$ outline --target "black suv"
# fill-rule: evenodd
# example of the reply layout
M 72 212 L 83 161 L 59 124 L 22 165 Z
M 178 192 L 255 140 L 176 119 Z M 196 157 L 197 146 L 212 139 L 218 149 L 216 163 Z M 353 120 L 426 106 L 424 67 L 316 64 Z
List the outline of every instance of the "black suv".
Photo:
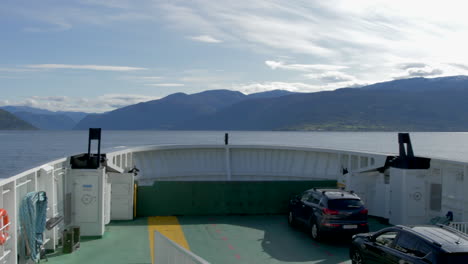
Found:
M 364 234 L 358 234 L 354 236 L 350 249 L 350 256 L 353 264 L 371 263 L 420 264 L 428 264 L 445 263 L 449 264 L 464 263 L 468 263 L 468 236 L 452 228 L 441 225 L 436 226 L 396 226 L 383 229 L 377 232 Z
M 368 211 L 358 196 L 354 193 L 339 189 L 310 189 L 297 196 L 290 200 L 289 207 L 288 223 L 292 226 L 299 222 L 306 225 L 310 230 L 310 234 L 314 239 L 319 240 L 326 232 L 336 232 L 346 234 L 364 233 L 369 232 L 368 221 Z

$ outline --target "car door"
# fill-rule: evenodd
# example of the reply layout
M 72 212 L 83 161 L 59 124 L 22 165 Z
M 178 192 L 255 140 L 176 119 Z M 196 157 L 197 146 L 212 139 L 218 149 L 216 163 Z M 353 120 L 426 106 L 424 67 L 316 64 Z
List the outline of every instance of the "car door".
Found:
M 318 206 L 320 195 L 317 193 L 312 192 L 310 196 L 304 202 L 303 212 L 304 222 L 309 223 L 311 219 L 316 219 L 319 214 L 319 204 Z
M 311 193 L 309 192 L 304 192 L 301 196 L 296 205 L 296 219 L 297 219 L 302 222 L 306 222 L 306 218 L 308 217 L 308 207 L 306 203 L 309 198 L 311 195 Z
M 390 256 L 392 263 L 405 264 L 409 264 L 428 263 L 423 261 L 423 259 L 425 256 L 427 261 L 431 261 L 431 257 L 427 257 L 433 250 L 433 247 L 419 237 L 413 234 L 405 232 L 401 232 L 397 239 L 395 243 L 394 248 L 396 252 Z
M 367 242 L 363 244 L 361 250 L 363 257 L 366 261 L 366 263 L 384 264 L 388 264 L 393 263 L 389 255 L 394 249 L 392 248 L 397 237 L 399 233 L 399 231 L 395 229 L 384 231 L 375 235 Z

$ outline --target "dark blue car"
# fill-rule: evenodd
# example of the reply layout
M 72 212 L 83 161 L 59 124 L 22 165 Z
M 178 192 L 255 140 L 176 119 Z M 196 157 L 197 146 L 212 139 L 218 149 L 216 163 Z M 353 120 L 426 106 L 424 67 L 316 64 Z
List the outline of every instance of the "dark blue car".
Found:
M 364 234 L 358 234 L 353 237 L 352 243 L 350 249 L 350 257 L 353 264 L 371 264 L 375 263 L 384 264 L 437 264 L 441 263 L 454 264 L 464 264 L 468 263 L 468 236 L 449 227 L 440 225 L 441 226 L 396 226 L 383 229 L 377 232 Z
M 312 238 L 318 240 L 327 234 L 333 233 L 350 234 L 365 233 L 369 231 L 368 222 L 368 211 L 358 196 L 354 193 L 339 189 L 310 189 L 297 196 L 290 200 L 289 205 L 288 223 L 292 226 L 298 223 L 305 225 L 308 229 Z

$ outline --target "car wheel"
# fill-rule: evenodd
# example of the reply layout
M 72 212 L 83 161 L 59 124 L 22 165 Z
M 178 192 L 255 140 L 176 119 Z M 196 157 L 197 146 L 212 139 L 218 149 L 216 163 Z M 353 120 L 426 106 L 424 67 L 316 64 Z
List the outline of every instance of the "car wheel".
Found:
M 364 262 L 360 252 L 356 250 L 354 250 L 351 256 L 351 258 L 352 264 L 363 264 Z
M 320 240 L 320 231 L 318 226 L 314 221 L 311 225 L 310 229 L 310 233 L 311 237 L 315 240 Z
M 294 227 L 296 223 L 296 221 L 292 212 L 291 210 L 288 215 L 288 224 L 292 227 Z

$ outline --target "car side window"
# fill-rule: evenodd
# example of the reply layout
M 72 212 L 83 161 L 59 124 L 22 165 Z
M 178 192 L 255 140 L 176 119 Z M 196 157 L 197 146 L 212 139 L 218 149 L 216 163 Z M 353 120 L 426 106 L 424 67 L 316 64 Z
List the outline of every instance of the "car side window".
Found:
M 395 246 L 395 249 L 400 251 L 408 255 L 415 256 L 421 258 L 425 256 L 430 252 L 431 252 L 431 247 L 428 245 L 426 243 L 416 236 L 408 233 L 402 233 L 398 239 Z
M 301 201 L 303 202 L 308 201 L 309 197 L 311 197 L 311 193 L 307 192 L 306 192 L 302 194 Z
M 326 201 L 325 197 L 322 197 L 322 199 L 320 199 L 319 204 L 320 207 L 326 207 Z
M 319 198 L 318 194 L 313 193 L 310 197 L 309 196 L 308 202 L 310 202 L 314 204 L 318 204 L 319 200 Z
M 382 233 L 375 237 L 375 242 L 380 245 L 383 246 L 390 247 L 395 239 L 398 233 L 399 232 L 393 231 L 390 231 Z

